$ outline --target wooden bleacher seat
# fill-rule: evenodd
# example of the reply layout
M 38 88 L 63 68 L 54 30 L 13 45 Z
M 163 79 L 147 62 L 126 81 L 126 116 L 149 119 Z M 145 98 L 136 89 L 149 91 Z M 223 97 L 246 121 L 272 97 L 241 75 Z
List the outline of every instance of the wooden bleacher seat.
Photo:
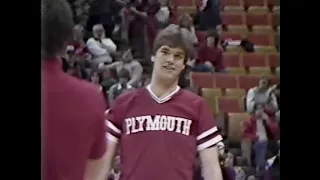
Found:
M 270 67 L 250 67 L 249 70 L 249 75 L 260 76 L 270 76 L 272 75 L 272 71 L 271 71 Z
M 244 67 L 227 67 L 226 69 L 228 70 L 226 71 L 233 75 L 243 75 L 247 74 L 246 69 L 245 71 Z
M 230 141 L 239 142 L 241 142 L 242 138 L 243 128 L 243 123 L 248 120 L 250 119 L 250 114 L 243 112 L 241 113 L 228 113 L 228 139 L 230 139 Z
M 244 67 L 263 67 L 267 66 L 267 63 L 265 54 L 259 53 L 244 53 L 242 56 L 242 63 Z
M 228 113 L 231 112 L 244 112 L 244 108 L 242 100 L 242 97 L 228 97 L 220 96 L 222 97 L 217 97 L 217 104 L 218 102 L 217 108 L 218 106 L 218 112 Z
M 238 88 L 229 88 L 225 89 L 225 96 L 230 97 L 236 97 L 240 98 L 245 96 L 246 94 L 246 90 Z
M 230 88 L 237 88 L 238 86 L 238 84 L 237 77 L 233 75 L 225 73 L 220 73 L 222 74 L 216 73 L 218 74 L 214 74 L 213 76 L 215 84 L 215 87 L 220 88 L 225 88 L 223 89 Z

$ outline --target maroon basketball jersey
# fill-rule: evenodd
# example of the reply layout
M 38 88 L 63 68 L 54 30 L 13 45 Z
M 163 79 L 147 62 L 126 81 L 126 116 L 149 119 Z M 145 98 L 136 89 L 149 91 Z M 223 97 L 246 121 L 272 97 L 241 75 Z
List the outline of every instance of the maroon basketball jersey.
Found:
M 166 97 L 160 99 L 154 95 L 149 86 L 148 87 L 122 95 L 116 100 L 114 105 L 109 111 L 107 115 L 108 138 L 113 141 L 120 142 L 121 156 L 121 180 L 190 180 L 192 179 L 196 154 L 199 151 L 212 146 L 221 141 L 222 137 L 218 132 L 212 113 L 204 99 L 194 93 L 178 88 L 172 93 Z

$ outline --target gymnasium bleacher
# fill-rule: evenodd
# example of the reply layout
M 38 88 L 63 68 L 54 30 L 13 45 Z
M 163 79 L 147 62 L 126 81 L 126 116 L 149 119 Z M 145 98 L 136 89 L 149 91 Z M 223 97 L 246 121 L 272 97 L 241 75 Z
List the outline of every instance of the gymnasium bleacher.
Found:
M 229 144 L 234 144 L 235 148 L 240 148 L 242 132 L 242 123 L 249 119 L 249 115 L 245 111 L 245 98 L 247 90 L 257 85 L 260 77 L 265 76 L 270 77 L 272 84 L 276 84 L 280 82 L 279 76 L 280 70 L 280 0 L 221 0 L 223 7 L 221 14 L 223 25 L 218 29 L 221 34 L 222 38 L 228 38 L 237 39 L 246 38 L 255 44 L 255 53 L 248 53 L 244 52 L 241 47 L 237 47 L 227 48 L 224 57 L 227 68 L 229 72 L 225 74 L 195 73 L 192 74 L 192 81 L 201 91 L 202 96 L 207 100 L 212 109 L 215 114 L 223 117 L 224 130 L 227 131 Z M 196 8 L 196 0 L 175 0 L 174 4 L 178 6 L 178 12 L 195 12 Z M 205 32 L 196 32 L 199 41 L 205 40 Z

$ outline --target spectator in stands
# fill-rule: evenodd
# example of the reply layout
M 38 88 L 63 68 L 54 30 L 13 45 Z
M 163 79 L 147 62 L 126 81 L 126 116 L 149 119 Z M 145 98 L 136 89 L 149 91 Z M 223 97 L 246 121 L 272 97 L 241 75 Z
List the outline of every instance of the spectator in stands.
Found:
M 200 30 L 204 30 L 215 29 L 219 25 L 221 25 L 221 21 L 220 10 L 221 4 L 220 0 L 200 0 L 200 6 L 198 7 L 199 13 L 199 20 L 200 20 L 199 24 L 200 26 Z
M 104 34 L 105 34 L 104 27 L 100 24 L 95 24 L 93 28 L 93 37 L 89 38 L 87 42 L 87 46 L 89 50 L 89 51 L 93 56 L 92 62 L 92 66 L 93 70 L 96 70 L 100 64 L 111 63 L 112 59 L 111 55 L 117 50 L 117 46 L 115 44 L 110 38 L 106 38 Z
M 264 180 L 280 180 L 280 150 L 279 148 L 278 154 L 267 160 L 266 170 L 264 174 Z
M 153 44 L 154 39 L 157 33 L 158 25 L 156 15 L 160 8 L 160 4 L 155 0 L 131 0 L 130 4 L 128 9 L 133 18 L 129 24 L 129 41 L 131 46 L 136 54 L 134 55 L 141 58 L 146 58 L 150 56 L 149 49 Z
M 101 80 L 100 82 L 100 77 L 98 73 L 99 72 L 93 72 L 90 77 L 90 82 L 91 82 L 96 85 L 97 85 L 97 87 L 101 90 L 102 90 L 102 86 L 100 84 Z
M 114 159 L 113 167 L 108 178 L 108 180 L 119 180 L 120 178 L 121 173 L 120 170 L 120 157 L 118 154 Z
M 66 72 L 71 75 L 75 77 L 80 78 L 82 77 L 81 68 L 76 60 L 76 57 L 74 53 L 74 48 L 71 46 L 67 46 L 67 48 L 66 53 L 62 59 L 62 65 L 64 72 Z
M 89 31 L 91 31 L 94 25 L 99 24 L 103 25 L 104 28 L 106 32 L 104 32 L 106 37 L 111 38 L 113 29 L 114 29 L 114 17 L 113 8 L 115 1 L 111 0 L 90 0 L 90 6 L 91 6 L 89 14 L 89 18 L 88 20 L 86 29 Z
M 277 99 L 273 93 L 271 88 L 269 88 L 270 84 L 270 80 L 266 77 L 262 77 L 259 81 L 259 82 L 258 86 L 252 88 L 248 91 L 246 99 L 246 106 L 247 110 L 249 113 L 253 112 L 253 108 L 254 108 L 256 104 L 261 104 L 270 111 L 275 113 L 278 109 Z
M 254 107 L 253 112 L 254 112 L 250 120 L 245 122 L 244 125 L 243 138 L 250 140 L 253 145 L 255 154 L 255 162 L 257 167 L 257 171 L 263 170 L 265 166 L 266 160 L 266 156 L 268 144 L 268 140 L 269 141 L 277 140 L 279 133 L 278 124 L 276 120 L 267 115 L 264 111 L 264 107 L 260 104 L 256 104 Z
M 109 90 L 108 95 L 109 104 L 113 104 L 112 103 L 116 98 L 117 97 L 124 92 L 128 90 L 130 90 L 135 89 L 129 84 L 128 83 L 130 76 L 129 72 L 126 68 L 122 68 L 118 73 L 118 83 L 114 84 Z
M 134 87 L 137 87 L 140 82 L 142 77 L 143 69 L 140 63 L 137 61 L 133 59 L 132 53 L 131 49 L 127 49 L 129 50 L 124 51 L 122 55 L 121 61 L 117 61 L 109 65 L 105 66 L 105 68 L 112 68 L 117 70 L 117 74 L 123 68 L 127 69 L 129 73 L 129 80 L 128 84 Z
M 81 70 L 82 78 L 87 79 L 89 74 L 90 74 L 91 64 L 91 56 L 88 51 L 88 50 L 84 41 L 84 30 L 83 26 L 78 24 L 79 25 L 75 25 L 73 33 L 73 40 L 68 47 L 73 48 L 73 53 L 75 56 L 75 60 L 79 65 Z
M 99 91 L 101 91 L 102 94 L 106 102 L 107 105 L 109 103 L 108 100 L 107 90 L 101 85 L 102 79 L 102 74 L 97 72 L 92 72 L 92 74 L 90 76 L 90 82 L 91 82 L 96 85 Z
M 169 1 L 167 0 L 161 0 L 159 1 L 161 8 L 160 6 L 160 10 L 156 13 L 156 16 L 158 23 L 159 28 L 163 28 L 167 26 L 169 23 L 170 12 Z
M 178 25 L 179 25 L 182 31 L 184 31 L 185 34 L 186 32 L 186 37 L 188 37 L 190 42 L 195 46 L 198 44 L 198 39 L 195 33 L 195 29 L 193 25 L 193 21 L 190 15 L 186 13 L 181 16 L 180 17 L 178 21 Z
M 223 51 L 222 49 L 218 47 L 219 41 L 219 36 L 217 32 L 218 31 L 213 30 L 208 32 L 206 42 L 200 45 L 198 52 L 198 57 L 193 66 L 192 71 L 201 72 L 226 72 L 225 68 L 223 56 Z
M 116 84 L 117 82 L 115 78 L 113 76 L 112 78 L 111 69 L 107 68 L 103 70 L 102 71 L 102 80 L 100 84 L 101 84 L 106 91 L 108 91 L 112 85 Z

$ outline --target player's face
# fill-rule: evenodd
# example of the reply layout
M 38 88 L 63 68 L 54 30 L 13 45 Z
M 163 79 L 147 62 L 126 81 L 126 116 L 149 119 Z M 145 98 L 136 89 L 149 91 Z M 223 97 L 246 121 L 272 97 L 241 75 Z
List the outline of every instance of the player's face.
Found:
M 184 51 L 180 48 L 171 48 L 168 46 L 163 46 L 158 49 L 154 58 L 154 69 L 156 72 L 157 76 L 161 76 L 162 78 L 173 79 L 178 79 L 181 72 L 185 67 L 184 58 L 185 60 L 185 55 Z

